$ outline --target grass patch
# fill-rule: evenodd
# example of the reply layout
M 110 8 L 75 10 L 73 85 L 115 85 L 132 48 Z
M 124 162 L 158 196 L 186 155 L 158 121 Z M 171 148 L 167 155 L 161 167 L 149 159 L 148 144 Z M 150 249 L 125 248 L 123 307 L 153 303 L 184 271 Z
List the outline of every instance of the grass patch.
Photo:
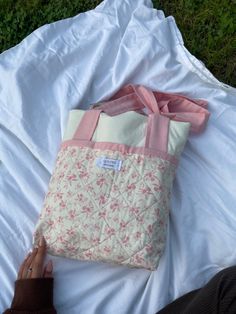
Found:
M 153 0 L 154 7 L 158 9 L 162 9 L 166 15 L 173 15 L 181 32 L 184 39 L 185 45 L 190 52 L 205 63 L 208 68 L 219 80 L 236 87 L 236 21 L 236 10 L 235 1 L 229 0 L 208 0 L 204 1 L 200 0 Z M 92 9 L 102 1 L 100 0 L 0 0 L 0 52 L 1 52 L 15 45 L 34 30 L 42 25 L 73 16 L 79 13 Z

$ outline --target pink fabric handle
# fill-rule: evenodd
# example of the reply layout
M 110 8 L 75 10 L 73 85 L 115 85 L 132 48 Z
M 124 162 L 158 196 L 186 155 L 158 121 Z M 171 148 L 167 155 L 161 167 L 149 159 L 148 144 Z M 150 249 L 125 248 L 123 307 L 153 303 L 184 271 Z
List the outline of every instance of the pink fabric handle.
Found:
M 117 115 L 129 111 L 136 111 L 144 108 L 145 106 L 149 112 L 154 113 L 160 113 L 159 106 L 154 96 L 152 91 L 142 86 L 129 85 L 125 87 L 120 91 L 110 99 L 112 100 L 101 104 L 97 108 L 102 111 L 111 116 Z M 119 98 L 113 98 L 118 94 L 119 92 Z M 131 86 L 131 88 L 128 87 Z
M 119 100 L 125 95 L 131 97 L 135 103 L 135 97 L 139 99 L 140 108 L 146 107 L 150 109 L 151 112 L 160 112 L 161 115 L 168 117 L 173 120 L 184 122 L 190 122 L 191 126 L 190 130 L 195 133 L 200 133 L 205 127 L 209 118 L 210 113 L 207 109 L 207 102 L 204 100 L 194 100 L 181 95 L 175 94 L 165 93 L 157 91 L 154 92 L 146 87 L 138 85 L 130 85 L 125 86 L 114 95 L 112 97 L 110 101 L 106 102 L 106 108 L 109 107 L 119 107 Z M 118 108 L 117 109 L 113 108 L 111 111 L 119 112 Z M 127 111 L 131 110 L 128 103 L 127 105 Z M 103 103 L 99 108 L 99 109 L 103 109 Z M 105 111 L 108 115 L 110 113 Z M 125 106 L 123 103 L 123 107 Z
M 197 133 L 201 132 L 205 126 L 210 115 L 207 109 L 207 102 L 203 100 L 193 100 L 181 95 L 158 92 L 153 92 L 149 89 L 140 85 L 126 85 L 113 96 L 110 100 L 103 103 L 93 109 L 86 112 L 85 113 L 74 135 L 73 139 L 92 141 L 91 140 L 97 125 L 101 111 L 109 115 L 113 116 L 130 111 L 136 111 L 138 112 L 145 107 L 150 112 L 147 126 L 145 148 L 151 148 L 167 152 L 169 125 L 169 120 L 172 119 L 178 121 L 191 123 L 190 131 Z
M 91 140 L 98 123 L 101 111 L 102 110 L 87 110 L 81 120 L 73 137 L 73 139 L 86 140 L 86 141 Z
M 145 148 L 150 148 L 159 150 L 167 153 L 168 143 L 169 119 L 168 117 L 163 117 L 159 114 L 153 114 L 149 116 L 147 126 L 145 144 Z M 101 110 L 92 109 L 85 112 L 83 117 L 73 137 L 73 140 L 78 140 L 91 141 L 100 117 Z

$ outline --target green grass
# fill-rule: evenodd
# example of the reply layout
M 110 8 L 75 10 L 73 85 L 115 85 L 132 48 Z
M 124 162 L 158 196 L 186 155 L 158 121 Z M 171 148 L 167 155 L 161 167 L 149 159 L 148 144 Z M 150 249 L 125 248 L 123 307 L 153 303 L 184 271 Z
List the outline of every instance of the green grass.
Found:
M 185 45 L 190 52 L 205 63 L 209 70 L 221 81 L 236 87 L 236 4 L 235 0 L 153 0 L 154 7 L 163 10 L 166 15 L 173 15 L 182 34 L 184 39 Z M 100 0 L 16 0 L 0 0 L 0 52 L 1 52 L 15 45 L 34 30 L 42 25 L 65 18 L 70 17 L 82 12 L 92 9 L 102 1 Z

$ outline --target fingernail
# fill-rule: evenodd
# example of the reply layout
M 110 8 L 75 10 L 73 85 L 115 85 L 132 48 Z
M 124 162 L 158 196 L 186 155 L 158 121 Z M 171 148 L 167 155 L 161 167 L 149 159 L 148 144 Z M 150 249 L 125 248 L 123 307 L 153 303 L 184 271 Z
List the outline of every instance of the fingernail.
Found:
M 53 265 L 51 260 L 47 263 L 46 267 L 46 271 L 50 273 L 51 273 L 53 269 Z
M 41 236 L 39 242 L 39 246 L 43 246 L 45 244 L 45 240 L 43 236 Z

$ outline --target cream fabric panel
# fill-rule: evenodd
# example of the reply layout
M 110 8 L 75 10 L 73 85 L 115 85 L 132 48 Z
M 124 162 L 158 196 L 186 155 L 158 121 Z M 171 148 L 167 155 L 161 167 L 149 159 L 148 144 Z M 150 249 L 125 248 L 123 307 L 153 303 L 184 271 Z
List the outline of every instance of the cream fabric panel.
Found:
M 131 111 L 115 116 L 111 117 L 103 113 L 101 113 L 98 124 L 93 136 L 92 140 L 96 142 L 111 142 L 125 144 L 131 146 L 142 147 L 145 143 L 145 139 L 147 120 L 147 116 Z M 188 134 L 190 126 L 190 123 L 184 122 L 178 122 L 171 120 L 170 124 L 168 142 L 168 153 L 178 157 L 181 153 L 184 147 Z M 78 125 L 82 118 L 85 111 L 81 110 L 72 110 L 69 114 L 68 124 L 63 139 L 63 141 L 72 139 Z

